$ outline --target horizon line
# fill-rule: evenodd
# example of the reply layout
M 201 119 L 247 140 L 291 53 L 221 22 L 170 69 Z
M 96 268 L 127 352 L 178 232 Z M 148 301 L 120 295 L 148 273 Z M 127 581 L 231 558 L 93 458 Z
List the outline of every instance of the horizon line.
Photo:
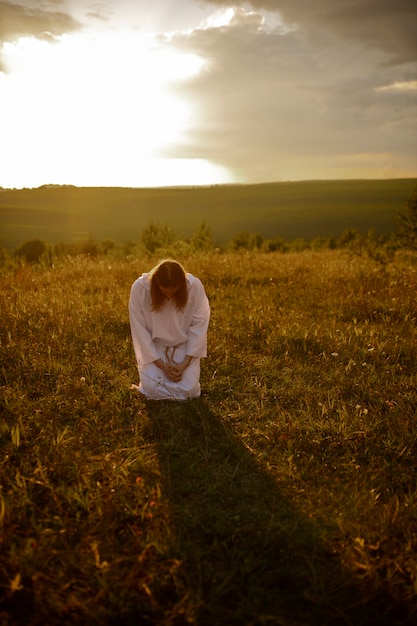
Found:
M 110 185 L 77 185 L 69 183 L 45 183 L 36 187 L 4 187 L 0 185 L 0 191 L 17 191 L 47 189 L 65 188 L 84 189 L 121 189 L 144 190 L 175 189 L 203 189 L 220 187 L 272 185 L 279 184 L 334 182 L 374 181 L 379 182 L 398 180 L 417 180 L 417 173 L 413 176 L 374 177 L 334 178 L 315 178 L 279 180 L 270 180 L 254 182 L 231 182 L 221 183 L 199 184 L 168 185 L 134 186 Z

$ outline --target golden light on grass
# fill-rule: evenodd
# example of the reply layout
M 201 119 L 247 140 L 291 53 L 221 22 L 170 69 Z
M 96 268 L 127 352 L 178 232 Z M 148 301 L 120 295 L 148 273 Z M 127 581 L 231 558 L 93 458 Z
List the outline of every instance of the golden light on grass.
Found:
M 83 256 L 56 259 L 54 266 L 17 264 L 0 272 L 1 324 L 0 328 L 1 396 L 0 521 L 2 531 L 0 608 L 3 618 L 26 624 L 100 623 L 123 617 L 124 623 L 259 623 L 260 614 L 270 623 L 309 624 L 351 623 L 368 626 L 414 623 L 415 609 L 416 493 L 415 489 L 416 407 L 415 368 L 417 274 L 415 262 L 392 259 L 385 264 L 365 255 L 329 250 L 297 253 L 195 254 L 181 259 L 186 267 L 203 279 L 213 309 L 209 333 L 209 356 L 202 366 L 203 398 L 187 403 L 147 402 L 129 389 L 137 374 L 129 333 L 126 305 L 131 282 L 155 258 L 93 259 Z

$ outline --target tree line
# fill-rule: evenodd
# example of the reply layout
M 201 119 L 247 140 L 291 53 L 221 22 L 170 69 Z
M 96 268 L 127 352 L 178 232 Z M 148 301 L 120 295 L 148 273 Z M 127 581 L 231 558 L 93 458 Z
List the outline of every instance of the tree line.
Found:
M 417 251 L 417 186 L 408 201 L 405 210 L 398 214 L 398 231 L 378 236 L 372 230 L 364 234 L 354 229 L 346 229 L 337 237 L 317 237 L 310 240 L 298 238 L 288 242 L 280 237 L 266 238 L 260 233 L 241 231 L 234 236 L 222 250 L 213 241 L 212 230 L 204 221 L 190 237 L 184 237 L 178 233 L 168 224 L 162 224 L 152 221 L 143 228 L 138 241 L 129 241 L 119 244 L 109 238 L 97 243 L 91 234 L 85 241 L 78 243 L 64 243 L 50 244 L 40 239 L 34 239 L 27 241 L 10 254 L 0 247 L 0 266 L 7 266 L 18 260 L 29 263 L 52 262 L 54 258 L 82 255 L 94 258 L 102 256 L 117 258 L 130 258 L 140 254 L 159 255 L 173 255 L 182 256 L 203 253 L 228 251 L 237 252 L 289 252 L 309 250 L 338 249 L 347 249 L 360 254 L 366 254 L 378 260 L 383 261 L 400 249 Z

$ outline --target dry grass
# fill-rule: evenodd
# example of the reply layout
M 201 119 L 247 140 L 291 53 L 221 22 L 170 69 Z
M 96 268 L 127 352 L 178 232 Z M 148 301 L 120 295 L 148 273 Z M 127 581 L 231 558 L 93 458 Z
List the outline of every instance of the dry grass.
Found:
M 74 258 L 52 268 L 18 267 L 0 275 L 1 314 L 0 539 L 0 624 L 90 624 L 301 625 L 370 625 L 414 623 L 417 614 L 416 391 L 416 267 L 406 262 L 380 263 L 336 252 L 300 254 L 219 255 L 182 259 L 191 271 L 202 278 L 212 304 L 208 356 L 202 367 L 203 398 L 185 403 L 148 403 L 129 389 L 136 377 L 127 316 L 128 289 L 138 274 L 152 266 L 152 259 L 113 263 Z

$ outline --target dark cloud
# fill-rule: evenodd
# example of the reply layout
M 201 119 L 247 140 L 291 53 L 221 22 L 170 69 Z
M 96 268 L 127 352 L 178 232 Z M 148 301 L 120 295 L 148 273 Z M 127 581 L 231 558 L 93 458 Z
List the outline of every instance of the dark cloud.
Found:
M 398 66 L 386 63 L 384 52 L 362 46 L 340 45 L 338 41 L 306 36 L 302 28 L 284 34 L 262 30 L 243 21 L 235 26 L 196 30 L 189 34 L 175 37 L 175 44 L 206 59 L 206 70 L 187 84 L 186 93 L 198 108 L 186 142 L 180 149 L 180 156 L 209 158 L 226 165 L 246 179 L 271 179 L 291 177 L 297 169 L 301 172 L 303 164 L 328 163 L 342 155 L 353 155 L 369 153 L 389 154 L 405 143 L 408 156 L 416 153 L 411 140 L 415 130 L 415 92 L 379 91 L 385 85 L 415 79 L 416 71 L 410 64 Z
M 306 30 L 311 37 L 316 37 L 321 33 L 323 37 L 322 41 L 342 38 L 357 42 L 366 47 L 383 51 L 393 63 L 405 63 L 417 59 L 417 4 L 415 0 L 277 0 L 249 0 L 253 8 L 279 12 L 285 22 L 298 24 L 300 28 Z M 226 6 L 231 4 L 225 0 L 210 0 L 211 3 Z
M 40 9 L 26 7 L 22 5 L 8 2 L 0 1 L 0 43 L 6 41 L 10 41 L 18 37 L 25 36 L 43 37 L 43 33 L 50 33 L 53 35 L 58 35 L 77 30 L 81 28 L 81 24 L 68 14 L 56 11 L 48 11 Z
M 172 27 L 166 29 L 170 36 L 160 35 L 158 42 L 165 50 L 169 45 L 202 58 L 204 69 L 192 78 L 177 82 L 178 97 L 189 104 L 192 111 L 187 132 L 181 144 L 165 152 L 165 156 L 180 158 L 201 158 L 225 166 L 241 180 L 250 181 L 345 176 L 352 168 L 369 173 L 375 167 L 375 175 L 416 175 L 417 149 L 415 142 L 417 60 L 416 27 L 417 4 L 414 0 L 251 0 L 253 10 L 236 9 L 223 27 L 196 26 L 199 20 L 192 21 L 186 32 Z M 11 40 L 19 35 L 52 36 L 78 29 L 82 25 L 65 13 L 28 8 L 0 0 L 0 39 Z M 173 11 L 189 19 L 190 0 L 155 0 L 151 3 L 138 0 L 122 0 L 116 4 L 121 13 L 116 15 L 105 5 L 88 5 L 89 15 L 80 1 L 70 0 L 72 14 L 82 20 L 87 17 L 106 21 L 111 29 L 138 21 L 164 16 L 171 26 Z M 275 27 L 263 23 L 262 9 L 276 12 L 290 28 Z M 231 7 L 227 0 L 210 0 L 212 5 Z M 202 6 L 194 1 L 190 9 Z
M 81 24 L 69 15 L 58 11 L 47 11 L 35 8 L 31 8 L 18 4 L 8 2 L 0 1 L 0 46 L 6 41 L 12 41 L 18 37 L 27 36 L 32 36 L 42 39 L 47 39 L 53 41 L 54 36 L 77 30 L 81 27 Z M 0 53 L 0 72 L 6 72 L 7 69 L 3 62 Z

